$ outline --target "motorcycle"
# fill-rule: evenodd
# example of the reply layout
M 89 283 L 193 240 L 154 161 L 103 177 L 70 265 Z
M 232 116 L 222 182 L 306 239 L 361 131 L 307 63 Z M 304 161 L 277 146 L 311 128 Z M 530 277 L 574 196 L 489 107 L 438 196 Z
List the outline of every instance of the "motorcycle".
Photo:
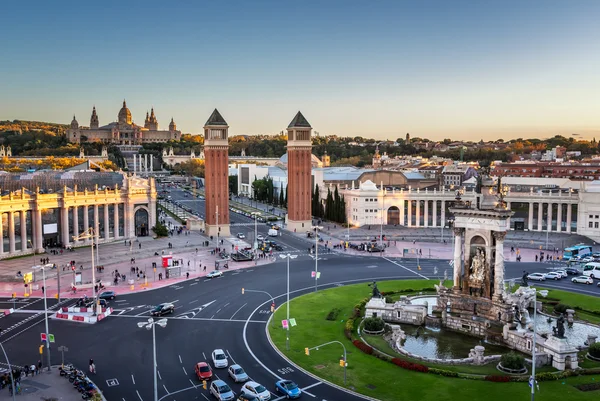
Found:
M 97 391 L 94 389 L 95 390 L 90 390 L 82 393 L 82 399 L 90 399 L 95 395 Z

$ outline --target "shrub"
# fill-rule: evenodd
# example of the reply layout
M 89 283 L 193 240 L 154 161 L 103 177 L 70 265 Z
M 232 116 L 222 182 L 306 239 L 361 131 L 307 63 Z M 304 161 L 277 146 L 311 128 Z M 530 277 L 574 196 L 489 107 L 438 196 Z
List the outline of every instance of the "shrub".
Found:
M 594 343 L 594 344 L 590 346 L 588 351 L 591 356 L 598 358 L 600 358 L 600 343 Z
M 568 305 L 558 303 L 560 304 L 558 304 L 554 306 L 554 311 L 557 313 L 566 313 L 567 308 L 568 309 L 572 309 L 572 307 Z
M 508 376 L 490 375 L 484 377 L 486 381 L 497 382 L 508 382 L 510 381 L 510 377 Z
M 372 355 L 373 351 L 373 348 L 359 340 L 354 340 L 353 343 L 356 347 L 360 349 L 363 353 L 365 353 L 369 355 Z
M 391 362 L 400 367 L 409 370 L 426 373 L 430 370 L 427 366 L 415 363 L 413 363 L 403 360 L 399 358 L 392 358 Z
M 560 374 L 556 374 L 545 372 L 544 373 L 536 374 L 536 380 L 541 381 L 545 381 L 558 380 Z
M 388 303 L 394 303 L 394 302 L 393 298 L 389 296 L 385 296 L 385 302 Z
M 277 217 L 271 216 L 266 219 L 269 221 L 277 221 L 280 219 Z
M 380 331 L 384 329 L 385 323 L 381 318 L 377 317 L 370 317 L 364 320 L 364 328 L 369 331 L 373 332 Z
M 510 353 L 503 354 L 500 361 L 501 365 L 505 368 L 514 370 L 518 370 L 523 369 L 525 365 L 523 356 L 514 352 L 508 352 Z
M 434 368 L 429 368 L 428 372 L 431 373 L 447 377 L 458 377 L 459 375 L 459 373 L 457 372 L 440 369 Z
M 326 320 L 333 321 L 337 320 L 338 315 L 342 311 L 338 308 L 333 308 L 328 314 L 326 318 Z
M 153 228 L 152 226 L 152 230 L 157 236 L 158 237 L 166 237 L 169 235 L 167 227 L 159 223 L 157 223 Z
M 355 320 L 352 318 L 351 318 L 346 321 L 344 329 L 344 333 L 347 338 L 352 341 L 352 333 L 354 329 L 354 324 Z

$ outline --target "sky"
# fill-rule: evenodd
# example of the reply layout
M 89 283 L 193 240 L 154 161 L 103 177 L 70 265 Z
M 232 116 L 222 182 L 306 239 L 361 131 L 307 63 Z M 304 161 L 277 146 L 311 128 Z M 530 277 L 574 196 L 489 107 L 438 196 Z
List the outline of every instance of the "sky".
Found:
M 583 138 L 600 137 L 600 51 L 600 0 L 559 1 L 552 0 L 460 1 L 441 0 L 397 1 L 310 0 L 298 1 L 110 1 L 20 1 L 3 2 L 0 28 L 0 121 L 17 119 L 69 123 L 75 114 L 80 124 L 88 126 L 92 108 L 95 104 L 101 125 L 115 121 L 124 98 L 136 123 L 143 125 L 146 111 L 154 107 L 161 128 L 167 128 L 171 116 L 184 133 L 199 133 L 215 106 L 230 124 L 230 134 L 273 134 L 285 129 L 299 109 L 320 135 L 360 136 L 392 140 L 409 134 L 430 139 L 489 140 L 578 134 Z

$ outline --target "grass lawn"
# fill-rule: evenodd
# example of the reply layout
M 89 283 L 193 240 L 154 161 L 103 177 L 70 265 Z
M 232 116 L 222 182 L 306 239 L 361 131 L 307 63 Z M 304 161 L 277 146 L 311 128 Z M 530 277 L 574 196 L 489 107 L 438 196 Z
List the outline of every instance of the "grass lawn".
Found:
M 298 324 L 290 330 L 290 350 L 286 351 L 286 336 L 280 322 L 285 318 L 285 308 L 278 309 L 269 326 L 269 332 L 275 344 L 286 356 L 305 369 L 327 380 L 343 386 L 344 369 L 338 365 L 343 350 L 340 345 L 334 344 L 323 347 L 318 350 L 312 350 L 309 356 L 305 356 L 304 347 L 314 347 L 336 339 L 344 344 L 348 352 L 347 383 L 346 387 L 363 394 L 385 401 L 410 400 L 434 401 L 465 399 L 492 401 L 496 400 L 525 399 L 529 393 L 528 383 L 494 383 L 485 381 L 451 378 L 405 370 L 392 364 L 362 353 L 343 334 L 345 320 L 350 315 L 355 304 L 371 294 L 370 288 L 365 284 L 356 284 L 312 293 L 292 300 L 290 306 L 290 317 L 295 318 Z M 599 391 L 582 392 L 572 386 L 578 384 L 600 382 L 600 374 L 598 377 L 590 376 L 574 377 L 558 381 L 540 383 L 541 392 L 536 395 L 537 400 L 560 401 L 573 400 L 582 401 L 599 399 Z M 378 282 L 379 291 L 391 291 L 409 288 L 420 289 L 429 285 L 433 286 L 433 281 L 418 280 Z M 329 321 L 324 318 L 334 307 L 341 310 L 336 321 Z
M 586 313 L 586 310 L 596 312 L 600 313 L 600 297 L 594 297 L 582 294 L 574 293 L 560 290 L 550 289 L 547 300 L 553 300 L 573 307 L 577 306 L 585 310 L 575 310 L 575 318 L 579 320 L 584 320 L 596 324 L 600 324 L 600 314 Z M 542 300 L 544 303 L 544 298 L 538 297 L 538 300 Z

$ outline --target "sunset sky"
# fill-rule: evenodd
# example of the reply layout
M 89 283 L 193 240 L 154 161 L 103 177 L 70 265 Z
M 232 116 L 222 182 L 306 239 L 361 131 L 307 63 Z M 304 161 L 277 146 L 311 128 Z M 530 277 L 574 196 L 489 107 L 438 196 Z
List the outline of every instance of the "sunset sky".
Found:
M 277 133 L 286 127 L 299 109 L 322 136 L 330 134 L 395 139 L 406 134 L 437 140 L 447 138 L 470 140 L 580 134 L 582 138 L 600 137 L 600 1 L 426 1 L 176 1 L 19 1 L 3 2 L 0 29 L 0 120 L 20 119 L 69 123 L 74 113 L 80 124 L 88 126 L 93 104 L 97 109 L 101 125 L 114 121 L 125 97 L 136 123 L 143 124 L 146 111 L 154 106 L 161 127 L 166 129 L 172 116 L 183 133 L 198 133 L 215 106 L 230 124 L 230 134 Z

